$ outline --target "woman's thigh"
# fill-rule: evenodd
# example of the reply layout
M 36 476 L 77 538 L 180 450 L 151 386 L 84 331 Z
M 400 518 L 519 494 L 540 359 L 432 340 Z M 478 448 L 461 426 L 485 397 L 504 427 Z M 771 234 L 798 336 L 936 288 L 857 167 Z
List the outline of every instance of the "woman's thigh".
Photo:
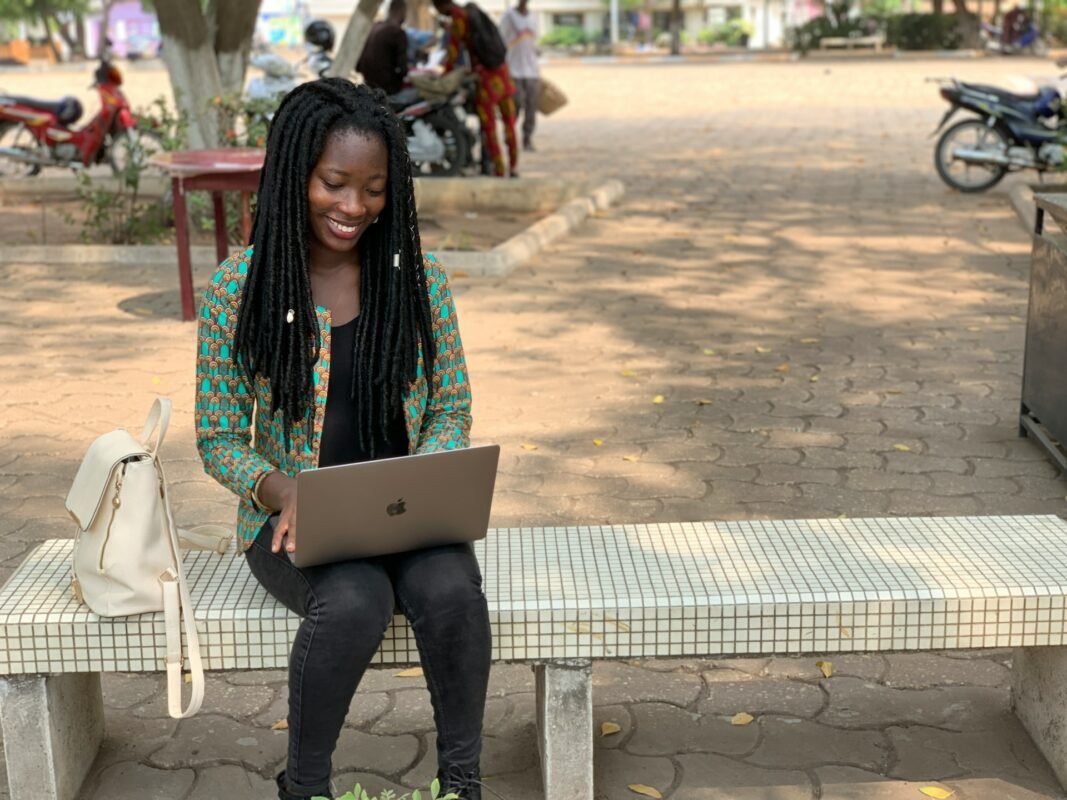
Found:
M 320 608 L 327 606 L 332 611 L 359 613 L 364 612 L 375 618 L 388 620 L 393 610 L 393 586 L 385 566 L 377 559 L 350 560 L 301 569 L 295 566 L 284 552 L 275 553 L 270 550 L 272 531 L 268 522 L 246 552 L 249 569 L 264 588 L 291 611 L 301 617 L 306 617 L 313 606 Z
M 397 599 L 403 611 L 410 615 L 419 615 L 443 606 L 461 604 L 482 595 L 482 575 L 472 547 L 468 544 L 456 544 L 421 549 L 393 555 L 386 560 L 386 566 L 392 578 Z

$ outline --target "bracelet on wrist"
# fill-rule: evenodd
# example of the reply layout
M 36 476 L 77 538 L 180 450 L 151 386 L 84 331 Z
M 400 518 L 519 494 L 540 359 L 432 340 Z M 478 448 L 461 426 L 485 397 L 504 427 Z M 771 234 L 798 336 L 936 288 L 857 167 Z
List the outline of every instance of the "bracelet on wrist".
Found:
M 270 513 L 274 513 L 277 511 L 265 503 L 261 498 L 259 494 L 263 481 L 273 472 L 269 470 L 262 473 L 255 481 L 252 491 L 252 500 L 256 507 L 265 512 Z

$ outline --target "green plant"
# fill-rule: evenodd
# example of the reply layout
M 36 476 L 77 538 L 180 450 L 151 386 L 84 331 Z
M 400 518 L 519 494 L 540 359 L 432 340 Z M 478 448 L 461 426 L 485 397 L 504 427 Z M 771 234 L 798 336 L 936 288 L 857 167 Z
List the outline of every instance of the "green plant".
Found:
M 585 45 L 589 43 L 589 37 L 583 28 L 576 26 L 560 26 L 552 29 L 541 38 L 541 45 L 548 47 L 566 48 Z
M 417 789 L 410 793 L 398 796 L 390 789 L 384 790 L 380 795 L 372 797 L 357 783 L 353 790 L 336 799 L 339 800 L 422 800 L 423 796 L 422 792 Z M 431 784 L 428 790 L 429 794 L 427 800 L 460 800 L 459 796 L 451 792 L 445 795 L 440 795 L 440 783 L 436 778 Z M 323 797 L 319 796 L 312 800 L 327 800 Z
M 888 18 L 886 25 L 886 33 L 887 43 L 902 50 L 954 50 L 960 47 L 962 40 L 959 15 L 954 14 L 904 14 Z
M 723 44 L 730 47 L 744 46 L 753 33 L 751 23 L 738 18 L 722 23 L 701 31 L 698 36 L 699 43 L 705 45 Z

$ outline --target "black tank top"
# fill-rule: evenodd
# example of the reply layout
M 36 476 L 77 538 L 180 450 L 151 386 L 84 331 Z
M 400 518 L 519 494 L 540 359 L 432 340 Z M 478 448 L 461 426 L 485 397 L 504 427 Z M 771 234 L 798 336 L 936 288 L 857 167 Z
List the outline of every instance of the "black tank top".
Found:
M 360 447 L 355 401 L 351 397 L 352 361 L 357 318 L 343 325 L 331 328 L 330 372 L 326 408 L 320 445 L 319 466 L 324 467 L 361 462 L 372 459 L 370 448 Z M 373 431 L 374 459 L 408 455 L 408 443 L 406 429 L 401 409 L 397 407 L 390 415 L 386 431 L 378 430 Z

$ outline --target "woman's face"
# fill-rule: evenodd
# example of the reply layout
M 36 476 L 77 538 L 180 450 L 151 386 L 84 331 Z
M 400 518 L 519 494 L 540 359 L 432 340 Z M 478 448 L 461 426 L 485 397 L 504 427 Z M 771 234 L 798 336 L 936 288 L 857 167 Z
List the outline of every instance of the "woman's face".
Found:
M 361 236 L 385 208 L 388 173 L 388 153 L 385 145 L 378 137 L 355 131 L 341 131 L 328 137 L 322 155 L 312 171 L 308 186 L 309 226 L 313 244 L 335 252 L 352 251 Z

